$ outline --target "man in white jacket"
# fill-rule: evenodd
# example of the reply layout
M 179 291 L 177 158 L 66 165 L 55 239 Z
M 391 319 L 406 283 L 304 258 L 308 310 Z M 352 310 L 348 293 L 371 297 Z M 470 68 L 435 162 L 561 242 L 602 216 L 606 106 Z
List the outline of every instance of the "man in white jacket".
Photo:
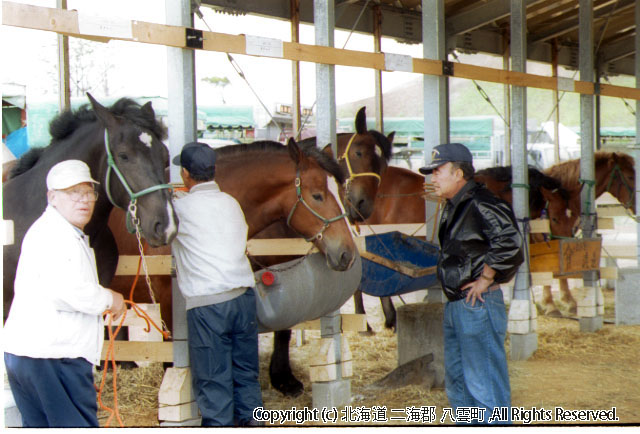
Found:
M 252 416 L 254 408 L 263 406 L 258 378 L 259 368 L 255 293 L 252 288 L 256 283 L 246 253 L 246 246 L 248 227 L 241 207 L 233 197 L 221 191 L 214 180 L 216 152 L 205 144 L 194 142 L 184 146 L 180 155 L 175 157 L 173 163 L 182 167 L 181 176 L 190 193 L 174 202 L 174 207 L 180 220 L 177 236 L 171 246 L 175 257 L 178 285 L 186 301 L 189 354 L 193 387 L 204 426 L 257 425 Z
M 52 167 L 46 178 L 48 205 L 43 214 L 34 222 L 25 235 L 18 264 L 14 286 L 15 294 L 4 330 L 4 358 L 9 381 L 24 427 L 98 427 L 96 395 L 93 378 L 93 365 L 99 365 L 104 335 L 103 311 L 110 310 L 116 319 L 125 311 L 123 296 L 98 284 L 94 253 L 83 230 L 91 218 L 97 197 L 93 184 L 98 184 L 91 176 L 89 168 L 84 162 L 77 160 L 66 160 Z

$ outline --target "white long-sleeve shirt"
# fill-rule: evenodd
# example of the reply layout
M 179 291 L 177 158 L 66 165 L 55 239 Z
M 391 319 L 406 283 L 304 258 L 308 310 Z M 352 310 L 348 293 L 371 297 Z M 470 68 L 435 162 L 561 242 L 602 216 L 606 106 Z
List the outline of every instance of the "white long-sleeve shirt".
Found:
M 246 244 L 248 228 L 243 212 L 238 202 L 231 196 L 221 191 L 215 181 L 194 185 L 188 194 L 174 201 L 174 207 L 179 219 L 178 233 L 172 244 L 172 252 L 176 261 L 178 285 L 186 300 L 186 309 L 229 300 L 243 293 L 246 287 L 254 287 L 255 279 L 246 254 Z
M 71 224 L 53 206 L 48 206 L 43 214 L 34 222 L 25 235 L 17 268 L 12 306 L 4 328 L 4 351 L 16 355 L 37 358 L 83 358 L 95 365 L 99 364 L 104 338 L 104 325 L 102 313 L 113 304 L 112 293 L 98 283 L 97 271 L 93 249 L 89 247 L 88 238 Z

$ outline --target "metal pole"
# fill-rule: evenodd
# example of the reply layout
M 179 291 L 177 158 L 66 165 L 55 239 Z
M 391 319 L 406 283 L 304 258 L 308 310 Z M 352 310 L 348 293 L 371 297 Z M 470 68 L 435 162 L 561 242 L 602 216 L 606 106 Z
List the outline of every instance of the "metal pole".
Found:
M 430 162 L 433 148 L 438 145 L 449 141 L 449 130 L 448 78 L 444 76 L 423 75 L 423 84 L 424 128 L 424 147 L 423 162 Z M 422 22 L 423 56 L 426 59 L 447 61 L 444 13 L 444 0 L 422 0 Z M 430 218 L 437 214 L 437 203 L 426 200 L 425 207 L 427 222 L 425 226 L 425 234 L 432 234 L 437 224 L 436 218 Z M 428 298 L 430 302 L 444 302 L 444 294 L 440 291 L 429 291 Z
M 529 203 L 528 176 L 527 153 L 527 88 L 520 86 L 512 86 L 512 93 L 511 139 L 512 151 L 513 207 L 525 243 L 525 260 L 517 272 L 514 287 L 514 292 L 509 314 L 509 319 L 512 360 L 527 360 L 537 348 L 537 334 L 535 330 L 535 307 L 531 298 L 530 268 L 528 250 L 529 240 L 528 233 Z M 527 51 L 526 38 L 526 5 L 520 0 L 511 0 L 511 20 L 510 25 L 511 39 L 511 66 L 513 71 L 526 72 Z
M 58 67 L 59 111 L 61 112 L 70 108 L 70 84 L 69 61 L 69 39 L 67 35 L 57 34 L 58 56 Z M 67 0 L 57 0 L 56 5 L 58 9 L 67 9 Z
M 382 133 L 384 133 L 383 103 L 382 80 L 382 71 L 374 69 L 375 85 L 375 109 L 376 129 Z M 381 47 L 382 27 L 382 13 L 379 5 L 377 5 L 372 8 L 373 12 L 373 21 L 374 27 L 373 31 L 374 43 L 374 52 L 378 53 L 382 52 Z
M 636 177 L 635 182 L 635 196 L 637 199 L 640 195 L 640 176 L 636 175 L 640 172 L 640 100 L 636 100 L 636 142 L 633 153 L 635 160 Z M 636 30 L 635 35 L 635 66 L 636 88 L 640 88 L 640 7 L 640 3 L 636 2 L 635 9 L 635 26 Z M 638 266 L 640 266 L 640 235 L 637 238 L 637 254 Z M 640 201 L 636 200 L 635 216 L 640 216 Z M 640 234 L 640 219 L 637 222 L 637 234 Z
M 594 95 L 580 94 L 580 113 L 581 145 L 580 176 L 584 183 L 584 187 L 581 193 L 581 224 L 584 238 L 590 238 L 595 236 L 596 226 L 595 192 L 595 167 L 594 154 L 595 144 L 594 121 Z M 594 65 L 593 22 L 593 0 L 580 0 L 579 5 L 579 61 L 580 81 L 595 83 Z M 593 332 L 602 328 L 602 317 L 596 314 L 586 313 L 583 317 L 579 311 L 580 330 L 584 332 Z M 583 282 L 585 290 L 585 295 L 596 300 L 597 295 L 599 271 L 588 271 L 583 273 Z
M 296 140 L 300 140 L 301 113 L 300 90 L 300 61 L 292 61 L 292 135 Z M 291 16 L 291 36 L 292 42 L 299 43 L 299 26 L 300 22 L 299 13 L 299 8 L 300 0 L 290 0 Z
M 504 110 L 506 122 L 504 129 L 504 157 L 501 164 L 507 166 L 511 165 L 511 89 L 508 84 L 503 85 L 504 95 Z M 502 37 L 504 46 L 503 53 L 503 69 L 507 72 L 510 68 L 509 62 L 510 56 L 510 42 L 508 33 L 504 32 Z
M 556 88 L 553 93 L 553 107 L 555 108 L 554 117 L 554 163 L 556 164 L 560 162 L 560 139 L 559 130 L 560 118 L 559 95 L 558 89 Z M 554 78 L 558 78 L 558 44 L 557 39 L 554 39 L 552 45 L 552 75 Z

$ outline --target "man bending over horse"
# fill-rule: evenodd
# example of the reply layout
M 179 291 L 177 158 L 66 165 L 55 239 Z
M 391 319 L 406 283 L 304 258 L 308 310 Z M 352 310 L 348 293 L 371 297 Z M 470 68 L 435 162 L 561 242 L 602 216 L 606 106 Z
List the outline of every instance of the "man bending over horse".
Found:
M 110 310 L 116 319 L 124 312 L 125 306 L 122 295 L 99 285 L 94 253 L 83 230 L 91 218 L 97 198 L 93 185 L 98 183 L 91 177 L 89 166 L 78 160 L 67 160 L 53 166 L 46 177 L 48 205 L 42 215 L 31 226 L 24 237 L 14 285 L 15 295 L 4 330 L 4 358 L 9 381 L 24 427 L 98 427 L 96 395 L 92 365 L 99 365 L 103 344 L 104 332 L 103 311 Z
M 507 314 L 499 284 L 509 282 L 523 261 L 522 245 L 523 241 L 510 205 L 493 195 L 489 190 L 473 181 L 474 170 L 470 151 L 461 143 L 437 145 L 433 150 L 432 163 L 418 170 L 423 174 L 433 174 L 431 180 L 438 196 L 447 199 L 440 222 L 438 235 L 441 248 L 436 274 L 449 301 L 445 304 L 443 328 L 444 341 L 445 385 L 449 402 L 454 408 L 469 407 L 478 409 L 477 423 L 487 423 L 495 407 L 510 407 L 510 387 L 504 343 L 507 326 Z
M 253 288 L 255 280 L 246 252 L 248 226 L 239 203 L 231 196 L 221 191 L 214 179 L 216 152 L 205 144 L 193 142 L 184 146 L 180 155 L 174 158 L 173 163 L 181 167 L 181 176 L 190 193 L 176 200 L 174 206 L 180 222 L 177 236 L 171 245 L 176 262 L 178 286 L 186 300 L 189 354 L 193 387 L 204 426 L 249 426 L 258 424 L 252 417 L 254 408 L 262 406 L 261 390 L 258 380 L 259 371 L 256 302 Z

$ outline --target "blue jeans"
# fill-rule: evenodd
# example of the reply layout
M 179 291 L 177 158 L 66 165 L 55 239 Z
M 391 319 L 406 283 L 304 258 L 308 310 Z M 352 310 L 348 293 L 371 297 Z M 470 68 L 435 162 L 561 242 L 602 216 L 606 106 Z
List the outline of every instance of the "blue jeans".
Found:
M 211 305 L 193 308 L 187 311 L 188 341 L 192 380 L 196 400 L 202 416 L 202 426 L 223 426 L 242 425 L 253 420 L 253 409 L 262 406 L 261 388 L 259 383 L 258 330 L 256 315 L 256 304 L 254 291 L 250 287 L 244 294 L 231 300 Z
M 447 302 L 445 306 L 443 327 L 444 342 L 445 384 L 448 399 L 456 415 L 458 407 L 468 407 L 484 409 L 484 420 L 471 421 L 471 423 L 487 423 L 495 407 L 510 407 L 511 403 L 509 377 L 504 344 L 507 326 L 507 316 L 501 289 L 483 293 L 484 302 L 477 300 L 473 307 L 463 299 L 453 302 Z
M 94 385 L 93 370 L 91 363 L 81 358 L 45 359 L 14 355 L 6 352 L 4 358 L 9 381 L 16 404 L 21 414 L 24 428 L 46 427 L 98 427 L 96 393 Z

